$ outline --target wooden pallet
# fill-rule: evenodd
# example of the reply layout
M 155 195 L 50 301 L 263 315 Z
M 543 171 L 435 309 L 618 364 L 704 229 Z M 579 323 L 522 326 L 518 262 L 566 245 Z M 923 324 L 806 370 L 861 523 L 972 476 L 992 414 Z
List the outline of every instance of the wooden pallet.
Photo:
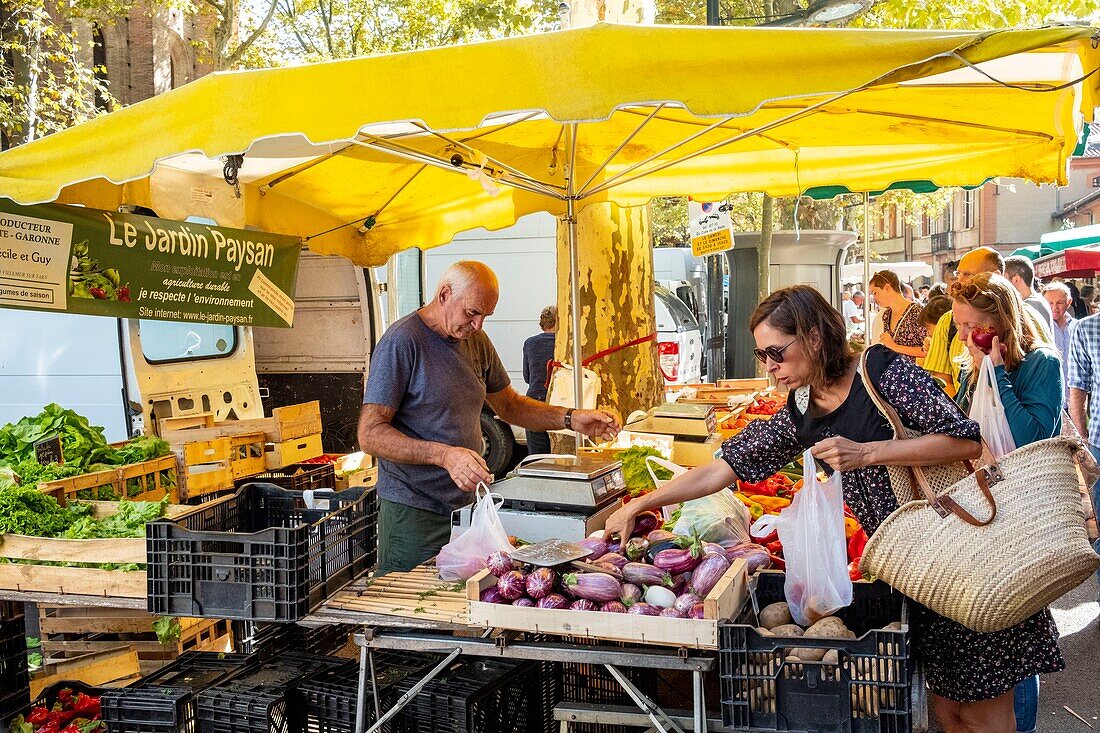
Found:
M 121 609 L 39 605 L 39 618 L 41 642 L 44 655 L 69 655 L 100 651 L 122 645 L 132 649 L 137 656 L 142 676 L 149 673 L 176 659 L 184 651 L 232 651 L 232 636 L 230 622 L 223 620 L 188 618 L 174 619 L 181 628 L 179 640 L 170 644 L 161 644 L 152 630 L 152 625 L 156 617 L 146 612 Z
M 397 572 L 350 586 L 332 597 L 325 604 L 326 608 L 464 625 L 469 622 L 465 589 L 462 584 L 440 580 L 434 566 L 422 565 L 408 572 Z
M 47 657 L 42 668 L 32 674 L 30 682 L 31 700 L 37 699 L 44 689 L 57 682 L 64 681 L 78 681 L 97 687 L 122 687 L 138 679 L 145 673 L 141 670 L 137 651 L 124 644 L 116 644 L 93 652 L 75 653 L 63 653 Z

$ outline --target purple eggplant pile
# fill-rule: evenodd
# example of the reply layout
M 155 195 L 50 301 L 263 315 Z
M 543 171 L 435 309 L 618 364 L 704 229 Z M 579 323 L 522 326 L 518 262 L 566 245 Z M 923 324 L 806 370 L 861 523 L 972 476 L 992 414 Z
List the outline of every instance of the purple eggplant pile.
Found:
M 593 536 L 579 543 L 590 553 L 581 561 L 586 567 L 567 564 L 554 568 L 524 566 L 501 552 L 487 558 L 487 567 L 498 583 L 482 591 L 480 600 L 490 603 L 530 607 L 682 618 L 703 618 L 704 600 L 735 560 L 752 553 L 752 549 L 742 545 L 726 548 L 721 545 L 681 536 L 653 527 L 651 522 L 624 543 L 612 542 Z

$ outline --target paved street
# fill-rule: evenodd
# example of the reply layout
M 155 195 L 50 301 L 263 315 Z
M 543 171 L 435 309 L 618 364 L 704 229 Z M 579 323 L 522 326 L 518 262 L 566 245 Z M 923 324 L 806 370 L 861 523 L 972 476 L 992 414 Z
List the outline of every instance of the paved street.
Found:
M 1063 673 L 1047 676 L 1042 679 L 1038 733 L 1085 733 L 1090 729 L 1062 707 L 1067 706 L 1087 720 L 1096 731 L 1100 731 L 1100 609 L 1097 603 L 1097 586 L 1095 581 L 1089 581 L 1058 601 L 1052 609 L 1061 634 L 1060 645 L 1067 662 L 1067 670 Z

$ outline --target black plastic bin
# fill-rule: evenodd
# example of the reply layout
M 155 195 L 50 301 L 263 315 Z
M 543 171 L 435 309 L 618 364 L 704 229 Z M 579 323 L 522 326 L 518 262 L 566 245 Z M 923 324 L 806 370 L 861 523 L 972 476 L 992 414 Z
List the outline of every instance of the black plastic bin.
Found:
M 0 724 L 21 712 L 30 705 L 30 682 L 27 664 L 27 650 L 25 634 L 25 621 L 22 603 L 10 601 L 0 601 L 0 682 Z
M 908 733 L 911 729 L 911 665 L 908 608 L 905 598 L 882 583 L 854 583 L 853 604 L 835 613 L 859 637 L 853 640 L 764 637 L 756 631 L 758 623 L 751 603 L 746 603 L 731 624 L 720 624 L 719 635 L 723 722 L 729 729 L 763 731 L 815 731 L 823 733 Z M 784 600 L 784 573 L 765 572 L 758 574 L 757 599 L 759 608 Z M 788 656 L 783 650 L 806 648 L 837 650 L 839 663 L 802 661 Z M 901 630 L 882 630 L 886 625 L 900 621 Z
M 204 505 L 194 513 L 177 520 L 158 520 L 147 524 L 148 610 L 156 615 L 278 622 L 298 621 L 351 580 L 373 568 L 377 558 L 377 498 L 372 488 L 357 487 L 318 495 L 327 507 L 308 509 L 301 493 L 265 483 L 247 483 L 232 495 Z
M 554 681 L 545 674 L 543 665 L 535 662 L 521 662 L 484 658 L 458 659 L 426 685 L 398 716 L 407 730 L 417 733 L 546 733 L 554 704 Z M 419 680 L 415 677 L 409 677 L 398 683 L 397 690 L 403 695 Z
M 358 661 L 349 661 L 343 666 L 314 674 L 302 681 L 295 690 L 293 704 L 300 713 L 300 730 L 306 733 L 353 733 L 356 712 L 358 677 Z M 415 682 L 440 661 L 441 657 L 422 653 L 379 650 L 374 652 L 375 671 L 380 700 L 379 705 L 383 713 L 390 708 L 399 696 L 395 686 L 409 676 Z M 382 733 L 405 733 L 410 729 L 400 714 L 382 727 Z M 368 728 L 376 722 L 373 688 L 368 685 L 366 698 L 364 702 Z
M 239 488 L 248 483 L 260 482 L 274 484 L 288 490 L 298 491 L 326 489 L 335 489 L 335 471 L 334 464 L 308 464 L 302 463 L 289 465 L 281 468 L 270 470 L 248 477 L 235 480 L 234 485 Z
M 204 690 L 253 665 L 255 661 L 244 655 L 209 652 L 186 652 L 168 665 L 125 688 L 106 690 L 101 698 L 103 720 L 107 723 L 110 733 L 196 733 L 196 697 Z
M 350 636 L 354 629 L 354 625 L 340 624 L 327 624 L 319 626 L 305 626 L 298 624 L 282 624 L 245 621 L 231 621 L 236 653 L 257 654 L 266 659 L 284 651 L 291 651 L 320 655 L 333 654 L 346 646 Z
M 239 672 L 199 693 L 195 699 L 199 733 L 283 733 L 299 731 L 301 715 L 291 697 L 296 686 L 307 676 L 318 671 L 346 666 L 347 660 L 334 657 L 288 653 Z

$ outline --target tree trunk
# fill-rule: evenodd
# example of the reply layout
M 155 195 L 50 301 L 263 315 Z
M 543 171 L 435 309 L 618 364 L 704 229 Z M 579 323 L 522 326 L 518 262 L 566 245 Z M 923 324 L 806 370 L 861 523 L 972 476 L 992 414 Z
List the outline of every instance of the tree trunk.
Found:
M 39 51 L 41 44 L 41 25 L 31 22 L 17 25 L 17 35 L 22 36 L 21 49 L 13 49 L 11 58 L 15 89 L 21 90 L 24 95 L 23 103 L 22 128 L 12 137 L 15 145 L 31 142 L 35 139 L 38 126 L 39 68 L 40 64 Z
M 625 208 L 600 202 L 586 207 L 577 213 L 577 227 L 580 294 L 582 357 L 655 333 L 653 258 L 646 207 Z M 596 361 L 589 367 L 599 375 L 601 384 L 599 407 L 617 411 L 624 419 L 634 410 L 647 410 L 662 400 L 663 386 L 655 340 L 617 351 Z M 572 310 L 568 226 L 563 222 L 558 228 L 558 286 L 559 328 L 555 351 L 555 360 L 572 363 Z
M 774 200 L 769 194 L 763 194 L 761 217 L 761 232 L 757 255 L 758 263 L 758 302 L 762 301 L 771 293 L 770 270 L 770 254 L 773 236 L 774 224 Z M 764 365 L 758 365 L 757 369 L 758 373 L 763 374 Z
M 581 348 L 582 357 L 655 333 L 653 256 L 648 206 L 623 208 L 613 204 L 599 203 L 586 206 L 577 212 L 578 275 L 580 284 Z M 600 407 L 618 412 L 624 420 L 633 410 L 647 410 L 662 401 L 664 382 L 660 370 L 655 340 L 614 352 L 589 366 L 601 380 Z M 572 0 L 568 27 L 581 27 L 600 22 L 637 23 L 652 22 L 654 3 L 641 0 Z M 568 224 L 561 220 L 558 227 L 558 290 L 559 328 L 555 351 L 556 360 L 572 363 L 572 307 Z M 572 437 L 553 435 L 553 450 L 568 450 L 573 444 Z

